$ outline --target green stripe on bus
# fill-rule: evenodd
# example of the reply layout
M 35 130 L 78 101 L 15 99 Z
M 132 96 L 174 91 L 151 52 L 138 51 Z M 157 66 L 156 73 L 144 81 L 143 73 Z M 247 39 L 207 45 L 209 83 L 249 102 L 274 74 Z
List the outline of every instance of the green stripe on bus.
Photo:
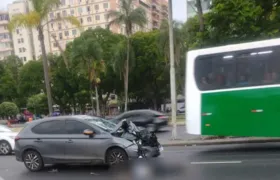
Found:
M 201 120 L 202 118 L 201 127 L 202 136 L 203 135 L 238 136 L 280 137 L 280 87 L 265 87 L 267 88 L 255 89 L 248 89 L 209 93 L 202 94 Z M 208 113 L 210 115 L 202 115 Z

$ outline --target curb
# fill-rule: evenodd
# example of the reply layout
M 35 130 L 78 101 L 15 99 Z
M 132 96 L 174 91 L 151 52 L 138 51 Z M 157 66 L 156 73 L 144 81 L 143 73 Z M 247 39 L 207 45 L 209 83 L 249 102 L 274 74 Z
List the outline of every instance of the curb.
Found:
M 186 146 L 193 146 L 214 145 L 233 144 L 253 143 L 265 143 L 276 142 L 280 142 L 280 138 L 259 138 L 251 139 L 245 138 L 242 138 L 238 139 L 225 139 L 207 140 L 199 140 L 181 141 L 179 140 L 167 142 L 160 143 L 163 147 Z

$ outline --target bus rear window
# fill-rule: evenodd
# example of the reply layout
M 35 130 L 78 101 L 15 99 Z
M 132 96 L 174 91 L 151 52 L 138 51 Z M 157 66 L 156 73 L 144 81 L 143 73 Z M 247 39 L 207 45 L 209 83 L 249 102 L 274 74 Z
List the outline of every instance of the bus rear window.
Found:
M 280 47 L 265 47 L 267 48 L 244 50 L 246 51 L 239 51 L 223 53 L 208 55 L 198 56 L 195 61 L 195 78 L 198 88 L 203 91 L 225 89 L 232 88 L 245 87 L 265 85 L 274 84 L 279 84 L 280 80 L 280 59 L 277 57 L 280 57 Z

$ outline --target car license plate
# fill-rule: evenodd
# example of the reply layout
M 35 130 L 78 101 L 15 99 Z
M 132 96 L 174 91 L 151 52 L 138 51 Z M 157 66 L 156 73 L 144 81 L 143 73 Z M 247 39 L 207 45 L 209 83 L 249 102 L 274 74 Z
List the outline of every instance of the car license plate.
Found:
M 159 148 L 160 153 L 161 152 L 165 149 L 161 146 Z

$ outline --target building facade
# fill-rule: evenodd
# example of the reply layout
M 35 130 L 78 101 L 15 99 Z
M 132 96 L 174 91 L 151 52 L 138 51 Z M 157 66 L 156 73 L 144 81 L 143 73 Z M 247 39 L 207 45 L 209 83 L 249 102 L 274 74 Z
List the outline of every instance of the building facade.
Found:
M 187 19 L 193 17 L 197 14 L 196 1 L 197 0 L 187 0 Z M 211 6 L 212 2 L 212 0 L 201 0 L 202 10 L 203 8 L 203 13 L 207 13 L 209 10 Z
M 59 46 L 60 47 L 65 50 L 66 45 L 80 35 L 80 29 L 67 22 L 51 22 L 54 18 L 61 17 L 74 16 L 79 20 L 81 25 L 84 30 L 91 29 L 98 27 L 107 28 L 110 21 L 107 18 L 107 13 L 111 10 L 120 10 L 120 0 L 61 0 L 61 5 L 57 8 L 53 9 L 53 11 L 49 13 L 47 20 L 50 22 L 44 28 L 46 52 L 49 53 L 60 54 Z M 15 54 L 22 58 L 25 62 L 29 60 L 38 58 L 41 54 L 41 47 L 38 38 L 38 33 L 36 29 L 17 28 L 15 32 L 13 32 L 13 39 L 15 50 Z M 168 4 L 166 0 L 133 0 L 133 8 L 140 7 L 146 11 L 148 22 L 143 29 L 137 26 L 133 26 L 133 32 L 142 31 L 149 31 L 153 29 L 159 28 L 160 22 L 164 19 L 168 19 Z M 28 0 L 19 0 L 21 1 L 16 1 L 8 6 L 9 13 L 10 17 L 16 14 L 29 12 L 32 8 Z M 109 29 L 115 33 L 125 34 L 125 29 L 123 25 L 119 26 L 114 25 Z
M 9 17 L 8 12 L 0 11 L 0 60 L 6 59 L 4 58 L 13 54 L 13 52 L 12 38 L 11 36 L 8 29 Z

